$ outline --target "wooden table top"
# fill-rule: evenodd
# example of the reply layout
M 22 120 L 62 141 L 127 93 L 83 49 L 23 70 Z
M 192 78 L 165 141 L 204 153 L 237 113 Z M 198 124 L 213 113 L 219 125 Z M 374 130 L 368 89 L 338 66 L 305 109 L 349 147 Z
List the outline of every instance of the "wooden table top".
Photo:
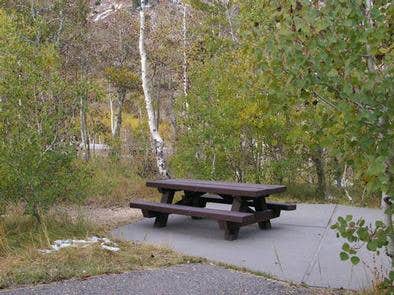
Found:
M 259 197 L 263 197 L 271 194 L 284 192 L 286 190 L 286 186 L 280 185 L 253 184 L 245 183 L 237 183 L 217 181 L 210 181 L 187 179 L 165 179 L 163 180 L 147 181 L 146 185 L 149 187 L 156 187 L 161 189 L 165 189 L 177 191 L 183 190 L 187 191 L 209 193 L 213 193 L 232 196 L 245 197 L 250 197 L 254 198 Z

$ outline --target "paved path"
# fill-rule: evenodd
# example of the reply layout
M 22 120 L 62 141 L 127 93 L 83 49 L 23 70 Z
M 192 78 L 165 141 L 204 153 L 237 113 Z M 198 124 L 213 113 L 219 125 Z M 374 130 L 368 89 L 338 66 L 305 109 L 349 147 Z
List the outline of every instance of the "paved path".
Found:
M 215 266 L 200 264 L 191 264 L 146 271 L 140 271 L 121 274 L 99 276 L 83 280 L 71 280 L 44 285 L 22 288 L 0 292 L 3 295 L 20 295 L 30 294 L 51 295 L 64 294 L 75 295 L 79 294 L 83 295 L 120 294 L 141 294 L 145 295 L 184 294 L 195 295 L 199 294 L 204 295 L 215 294 L 240 294 L 244 295 L 259 294 L 275 294 L 279 295 L 290 294 L 330 294 L 328 290 L 316 290 L 300 287 L 296 287 L 248 274 L 233 271 Z
M 254 225 L 241 228 L 238 241 L 227 241 L 223 239 L 223 232 L 219 230 L 217 223 L 211 220 L 195 220 L 184 216 L 170 215 L 167 227 L 159 229 L 153 227 L 153 219 L 145 219 L 119 228 L 113 232 L 114 236 L 122 239 L 139 241 L 167 246 L 183 253 L 195 256 L 205 257 L 212 260 L 223 262 L 274 275 L 278 278 L 312 286 L 336 288 L 361 289 L 371 286 L 375 274 L 389 267 L 389 259 L 384 254 L 374 258 L 366 250 L 359 253 L 363 262 L 356 266 L 340 261 L 338 254 L 344 240 L 336 238 L 336 233 L 328 227 L 340 216 L 351 214 L 355 216 L 364 216 L 370 223 L 376 219 L 382 219 L 382 211 L 377 209 L 358 208 L 327 204 L 323 205 L 299 204 L 296 211 L 284 212 L 279 218 L 272 220 L 272 229 L 268 231 L 261 231 Z M 224 205 L 216 205 L 210 207 L 218 208 Z

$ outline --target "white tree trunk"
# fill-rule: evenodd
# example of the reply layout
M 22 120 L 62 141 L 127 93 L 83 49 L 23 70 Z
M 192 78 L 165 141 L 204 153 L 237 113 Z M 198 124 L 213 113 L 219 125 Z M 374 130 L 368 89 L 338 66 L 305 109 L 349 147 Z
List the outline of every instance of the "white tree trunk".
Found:
M 185 97 L 188 93 L 188 75 L 187 50 L 187 7 L 185 3 L 183 3 L 183 20 L 182 25 L 183 45 L 183 88 Z
M 122 107 L 120 106 L 119 105 L 114 116 L 114 126 L 112 136 L 113 134 L 113 138 L 119 138 L 120 136 L 121 125 L 122 119 Z
M 84 160 L 88 161 L 90 158 L 90 150 L 89 137 L 87 128 L 86 117 L 86 102 L 85 98 L 81 95 L 80 100 L 80 122 L 81 140 L 82 156 Z
M 233 42 L 237 43 L 238 41 L 238 40 L 235 34 L 234 29 L 233 23 L 232 21 L 232 17 L 230 13 L 230 1 L 228 0 L 222 0 L 222 2 L 225 7 L 225 13 L 229 27 L 231 37 Z
M 111 128 L 111 133 L 113 137 L 114 135 L 114 116 L 113 101 L 111 95 L 109 98 L 110 112 Z
M 159 173 L 162 177 L 168 177 L 168 176 L 164 154 L 164 142 L 160 135 L 156 126 L 156 118 L 153 107 L 152 102 L 152 98 L 150 92 L 148 81 L 147 72 L 147 59 L 145 47 L 144 43 L 145 37 L 145 5 L 144 1 L 141 1 L 140 14 L 140 29 L 139 44 L 139 48 L 141 63 L 141 76 L 142 84 L 144 95 L 149 127 L 153 143 L 153 147 L 155 152 L 156 160 L 157 165 Z
M 371 72 L 375 72 L 376 70 L 376 65 L 374 57 L 371 55 L 371 51 L 370 46 L 367 42 L 366 46 L 367 56 L 367 62 L 368 70 Z M 373 21 L 371 17 L 371 12 L 373 5 L 373 1 L 371 0 L 366 0 L 365 4 L 366 10 L 365 12 L 368 23 L 367 22 L 366 27 L 372 27 L 373 25 Z
M 384 220 L 385 224 L 389 227 L 390 231 L 389 242 L 387 246 L 387 254 L 391 259 L 391 268 L 392 272 L 394 269 L 394 241 L 393 224 L 392 215 L 388 213 L 387 215 L 385 212 L 384 216 Z M 382 192 L 382 204 L 384 212 L 387 210 L 389 211 L 389 210 L 392 205 L 391 200 L 388 195 L 384 192 Z

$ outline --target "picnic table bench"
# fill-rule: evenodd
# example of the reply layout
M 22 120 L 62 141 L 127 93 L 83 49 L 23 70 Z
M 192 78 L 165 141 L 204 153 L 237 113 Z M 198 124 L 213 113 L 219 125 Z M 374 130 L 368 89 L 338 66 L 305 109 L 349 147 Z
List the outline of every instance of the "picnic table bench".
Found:
M 243 226 L 258 223 L 259 229 L 271 229 L 270 219 L 279 217 L 282 210 L 296 210 L 296 204 L 290 204 L 271 202 L 266 202 L 266 198 L 272 194 L 284 192 L 287 188 L 282 185 L 268 185 L 195 180 L 181 179 L 166 179 L 162 180 L 149 181 L 145 184 L 149 187 L 156 187 L 162 194 L 161 203 L 137 200 L 130 203 L 130 207 L 141 209 L 144 217 L 149 218 L 155 218 L 154 227 L 166 227 L 169 214 L 176 214 L 190 216 L 195 219 L 206 218 L 217 220 L 221 229 L 225 229 L 225 240 L 233 240 L 237 239 L 240 227 Z M 212 203 L 231 204 L 231 211 L 227 210 L 206 208 L 206 203 Z M 174 194 L 178 191 L 185 191 L 181 200 L 172 205 Z

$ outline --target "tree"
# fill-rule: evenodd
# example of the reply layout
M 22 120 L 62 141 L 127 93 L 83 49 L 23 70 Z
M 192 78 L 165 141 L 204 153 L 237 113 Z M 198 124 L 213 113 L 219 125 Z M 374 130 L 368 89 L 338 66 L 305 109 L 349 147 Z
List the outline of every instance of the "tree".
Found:
M 338 166 L 351 170 L 358 187 L 365 187 L 371 196 L 379 194 L 390 197 L 393 193 L 393 109 L 392 65 L 393 56 L 390 36 L 391 6 L 384 1 L 336 1 L 237 1 L 239 13 L 232 31 L 237 33 L 236 43 L 226 22 L 225 8 L 216 1 L 205 1 L 193 0 L 192 5 L 200 10 L 205 17 L 200 26 L 193 63 L 190 68 L 191 86 L 187 99 L 190 105 L 180 142 L 180 149 L 173 164 L 187 175 L 196 175 L 206 178 L 231 178 L 241 181 L 255 179 L 302 182 L 312 174 L 317 178 L 317 194 L 326 196 L 334 173 L 328 170 L 329 164 L 341 161 Z M 387 223 L 382 232 L 385 240 L 378 245 L 386 245 L 392 237 L 391 205 L 386 211 Z M 270 167 L 275 167 L 270 179 L 266 174 Z M 313 173 L 309 170 L 309 161 L 314 161 Z
M 111 83 L 117 90 L 117 97 L 114 102 L 110 97 L 111 124 L 111 128 L 112 138 L 115 140 L 113 150 L 114 155 L 118 157 L 120 154 L 119 148 L 120 142 L 120 132 L 122 124 L 122 116 L 123 106 L 125 102 L 126 98 L 127 92 L 136 93 L 140 90 L 140 80 L 138 76 L 126 68 L 119 68 L 111 67 L 106 69 L 106 74 L 107 78 Z
M 122 122 L 122 109 L 126 98 L 127 92 L 137 92 L 140 88 L 140 81 L 138 76 L 126 68 L 120 68 L 110 67 L 106 69 L 106 76 L 109 81 L 117 90 L 118 95 L 115 103 L 116 105 L 115 107 L 113 106 L 114 102 L 110 99 L 111 111 L 111 130 L 113 138 L 119 138 L 120 134 L 120 130 Z
M 156 158 L 156 161 L 159 173 L 163 177 L 168 177 L 167 166 L 165 161 L 164 146 L 164 142 L 162 138 L 159 133 L 158 129 L 157 120 L 153 108 L 153 104 L 152 100 L 147 72 L 148 71 L 146 50 L 145 49 L 145 33 L 146 27 L 145 20 L 146 4 L 144 0 L 141 1 L 139 16 L 140 14 L 140 28 L 139 45 L 139 49 L 141 61 L 141 74 L 142 86 L 144 94 L 146 109 L 148 117 L 148 122 L 154 150 Z
M 241 7 L 241 11 L 255 10 L 253 17 L 246 13 L 248 24 L 254 27 L 253 31 L 258 35 L 268 36 L 254 43 L 254 52 L 262 58 L 261 69 L 269 72 L 271 85 L 275 84 L 279 86 L 276 95 L 286 98 L 293 97 L 300 103 L 307 101 L 314 101 L 325 108 L 336 123 L 328 127 L 326 121 L 321 123 L 330 129 L 330 133 L 340 135 L 325 143 L 333 148 L 340 148 L 347 163 L 351 165 L 367 186 L 368 190 L 375 193 L 382 192 L 390 197 L 394 192 L 393 163 L 394 155 L 392 147 L 394 140 L 393 126 L 394 108 L 392 80 L 393 76 L 392 64 L 393 58 L 390 36 L 391 6 L 384 1 L 376 1 L 372 7 L 372 1 L 333 1 L 315 2 L 299 1 L 279 4 L 271 1 L 263 1 L 259 2 L 245 1 Z M 386 227 L 391 230 L 384 230 L 386 242 L 393 239 L 392 225 L 390 220 Z M 385 213 L 390 216 L 393 208 L 389 208 Z M 334 143 L 340 139 L 340 144 Z

